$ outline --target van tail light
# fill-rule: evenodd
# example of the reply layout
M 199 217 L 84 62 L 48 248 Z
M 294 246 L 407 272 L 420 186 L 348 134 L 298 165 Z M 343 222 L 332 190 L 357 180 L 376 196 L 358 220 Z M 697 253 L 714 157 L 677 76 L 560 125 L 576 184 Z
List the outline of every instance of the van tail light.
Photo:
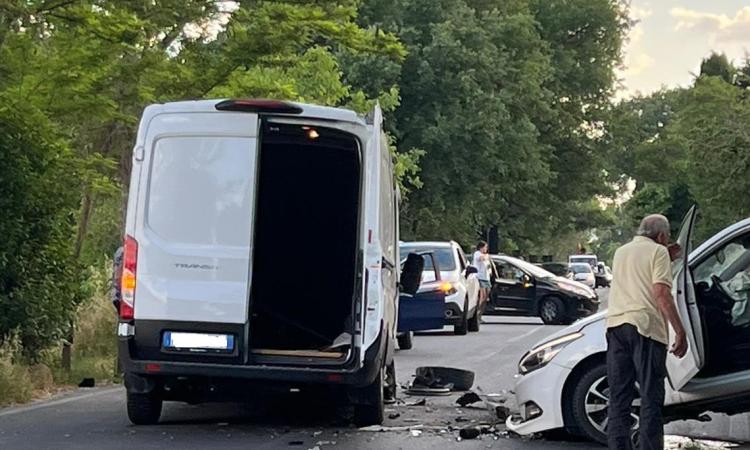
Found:
M 126 236 L 124 241 L 123 256 L 123 267 L 121 281 L 120 319 L 125 320 L 132 320 L 134 317 L 134 310 L 136 285 L 137 259 L 138 245 L 136 240 L 130 236 Z

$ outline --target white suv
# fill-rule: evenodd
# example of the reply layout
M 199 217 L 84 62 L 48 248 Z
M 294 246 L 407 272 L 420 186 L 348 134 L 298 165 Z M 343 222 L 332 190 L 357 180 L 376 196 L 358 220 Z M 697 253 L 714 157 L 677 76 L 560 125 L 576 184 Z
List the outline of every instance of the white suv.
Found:
M 436 272 L 440 276 L 441 288 L 446 295 L 445 321 L 446 325 L 453 325 L 455 334 L 463 335 L 470 331 L 479 331 L 481 319 L 481 312 L 478 307 L 479 291 L 479 281 L 474 267 L 469 265 L 459 244 L 454 241 L 447 242 L 415 242 L 401 243 L 400 248 L 402 262 L 409 253 L 422 253 L 429 252 L 433 254 L 439 266 L 439 271 L 433 271 L 431 264 L 431 257 L 426 259 L 422 282 L 434 281 Z
M 750 267 L 750 218 L 740 221 L 715 235 L 692 252 L 690 242 L 695 214 L 693 207 L 683 223 L 678 242 L 690 257 L 677 259 L 673 264 L 673 295 L 688 336 L 689 350 L 682 360 L 670 353 L 668 357 L 664 415 L 666 421 L 695 418 L 706 412 L 740 413 L 750 410 Z M 606 439 L 609 388 L 606 373 L 605 313 L 603 312 L 578 322 L 552 335 L 532 348 L 521 359 L 515 389 L 520 415 L 509 418 L 507 424 L 510 430 L 523 435 L 559 428 L 605 443 Z M 636 427 L 639 412 L 640 398 L 633 401 L 633 416 Z M 671 342 L 674 333 L 670 328 Z

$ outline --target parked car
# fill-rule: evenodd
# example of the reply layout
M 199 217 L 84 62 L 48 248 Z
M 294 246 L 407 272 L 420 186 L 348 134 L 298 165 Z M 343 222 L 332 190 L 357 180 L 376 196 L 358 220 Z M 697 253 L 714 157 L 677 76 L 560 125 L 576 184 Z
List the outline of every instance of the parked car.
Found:
M 445 320 L 444 325 L 453 325 L 455 334 L 463 335 L 470 331 L 479 331 L 481 319 L 481 313 L 478 308 L 479 282 L 476 274 L 477 270 L 473 266 L 469 265 L 459 244 L 453 241 L 447 242 L 409 242 L 401 243 L 400 248 L 402 262 L 408 253 L 420 253 L 429 252 L 434 254 L 438 262 L 440 279 L 446 291 L 444 316 Z M 425 265 L 423 282 L 430 282 L 435 276 L 428 258 Z
M 750 299 L 750 218 L 729 226 L 692 251 L 691 239 L 695 213 L 694 207 L 684 220 L 677 241 L 688 258 L 681 257 L 673 262 L 674 285 L 673 292 L 678 311 L 687 332 L 689 351 L 681 360 L 670 353 L 667 358 L 667 377 L 664 414 L 666 420 L 693 419 L 708 411 L 732 414 L 749 411 L 750 407 L 750 355 L 749 338 L 750 310 L 747 306 Z M 599 313 L 553 334 L 534 347 L 521 358 L 515 389 L 520 415 L 509 418 L 507 424 L 510 430 L 523 435 L 559 428 L 604 443 L 607 429 L 607 409 L 609 390 L 606 372 L 605 313 Z M 633 415 L 637 419 L 639 400 L 636 396 L 633 406 Z
M 568 263 L 562 262 L 546 262 L 537 264 L 538 266 L 547 271 L 552 273 L 557 276 L 566 277 L 569 272 L 569 268 Z
M 420 281 L 415 293 L 401 292 L 399 299 L 397 334 L 397 341 L 400 350 L 410 350 L 413 346 L 413 335 L 415 331 L 438 330 L 443 328 L 444 324 L 445 299 L 447 295 L 453 288 L 451 283 L 441 279 L 438 260 L 434 253 L 427 252 L 418 254 L 412 253 L 408 255 L 420 258 L 421 265 L 419 271 Z M 431 272 L 431 276 L 427 277 L 428 281 L 423 281 L 424 265 L 432 268 L 427 270 Z M 405 262 L 402 262 L 402 274 L 404 269 Z M 404 286 L 402 281 L 402 291 Z
M 348 110 L 270 100 L 203 100 L 151 105 L 143 112 L 134 148 L 125 229 L 123 275 L 118 329 L 120 362 L 124 370 L 128 416 L 134 424 L 158 423 L 164 400 L 192 401 L 251 399 L 262 389 L 335 385 L 354 405 L 354 420 L 359 424 L 377 424 L 383 421 L 384 399 L 396 393 L 394 355 L 399 273 L 397 192 L 393 175 L 392 159 L 382 127 L 382 114 L 377 105 L 366 118 Z M 291 238 L 308 260 L 303 274 L 291 271 L 288 243 Z
M 505 315 L 538 316 L 547 324 L 570 323 L 575 320 L 595 313 L 598 309 L 599 303 L 596 293 L 585 285 L 553 274 L 533 264 L 508 256 L 492 256 L 492 261 L 497 275 L 493 281 L 489 300 L 485 308 L 484 315 Z
M 597 288 L 596 283 L 596 279 L 594 271 L 592 267 L 586 263 L 573 263 L 569 265 L 569 269 L 573 280 L 580 282 L 584 284 L 593 289 Z

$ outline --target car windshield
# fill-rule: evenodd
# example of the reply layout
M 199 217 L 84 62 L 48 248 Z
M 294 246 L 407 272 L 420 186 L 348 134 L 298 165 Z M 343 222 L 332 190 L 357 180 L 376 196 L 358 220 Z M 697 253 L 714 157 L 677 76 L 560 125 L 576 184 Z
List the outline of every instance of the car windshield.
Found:
M 400 260 L 403 261 L 409 253 L 420 253 L 429 252 L 433 253 L 438 262 L 440 271 L 452 271 L 456 269 L 456 266 L 452 248 L 448 247 L 408 246 L 400 246 Z M 432 258 L 425 258 L 425 263 L 424 270 L 428 271 L 434 270 L 432 262 Z
M 583 263 L 579 263 L 581 264 L 573 264 L 570 266 L 570 270 L 574 273 L 578 274 L 579 273 L 588 273 L 592 272 L 591 266 L 588 266 L 590 265 Z
M 556 276 L 554 274 L 540 267 L 522 260 L 515 258 L 507 257 L 498 259 L 498 261 L 505 261 L 519 268 L 537 278 L 553 278 Z

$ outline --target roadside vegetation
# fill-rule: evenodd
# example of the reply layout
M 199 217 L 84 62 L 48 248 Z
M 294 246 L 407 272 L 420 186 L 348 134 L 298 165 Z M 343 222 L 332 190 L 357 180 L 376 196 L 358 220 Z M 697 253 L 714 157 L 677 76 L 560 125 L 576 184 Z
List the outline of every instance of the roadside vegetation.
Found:
M 228 97 L 267 97 L 346 107 L 365 113 L 377 100 L 383 107 L 402 192 L 402 235 L 404 239 L 455 239 L 467 244 L 496 230 L 505 253 L 565 256 L 582 243 L 606 259 L 644 211 L 666 213 L 675 226 L 692 201 L 698 202 L 713 219 L 701 230 L 702 236 L 750 213 L 747 193 L 750 180 L 748 62 L 734 65 L 719 54 L 708 57 L 692 86 L 614 102 L 623 43 L 632 25 L 626 0 L 334 0 L 265 1 L 191 0 L 117 1 L 9 0 L 0 5 L 0 217 L 0 404 L 25 401 L 35 395 L 92 377 L 100 383 L 115 379 L 115 316 L 109 297 L 111 256 L 121 241 L 133 141 L 140 113 L 147 104 L 184 99 Z M 70 368 L 63 362 L 63 347 L 70 348 Z

